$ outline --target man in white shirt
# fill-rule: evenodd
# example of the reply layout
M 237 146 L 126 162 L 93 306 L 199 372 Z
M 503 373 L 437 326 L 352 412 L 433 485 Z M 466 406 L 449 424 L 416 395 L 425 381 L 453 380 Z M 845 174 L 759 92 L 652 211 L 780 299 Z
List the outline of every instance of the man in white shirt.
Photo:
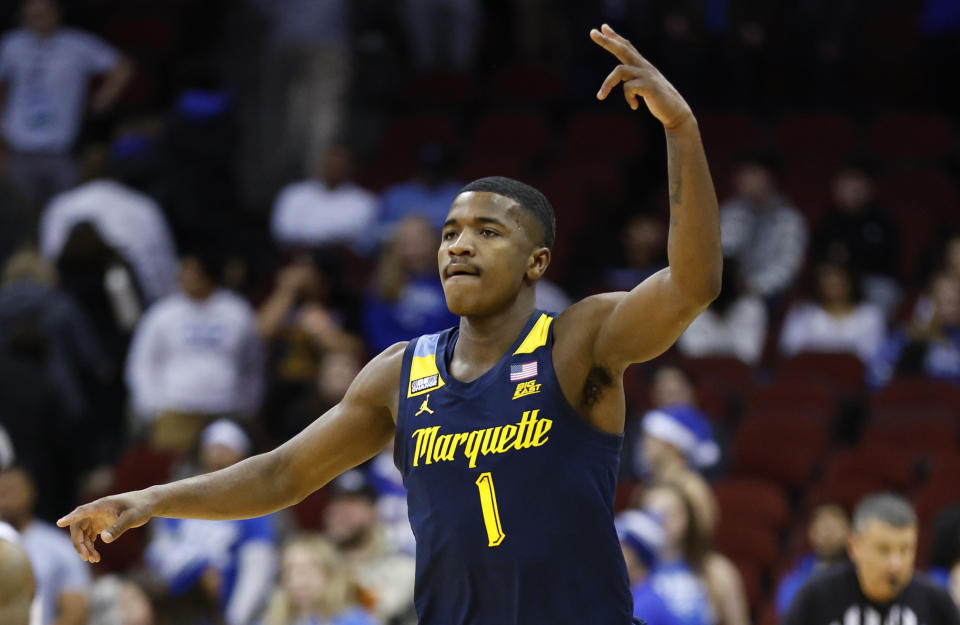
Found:
M 37 493 L 30 477 L 22 468 L 11 468 L 0 472 L 0 519 L 7 522 L 20 532 L 20 544 L 28 555 L 34 574 L 42 617 L 42 625 L 84 625 L 88 614 L 88 596 L 91 580 L 88 566 L 72 555 L 70 539 L 62 532 L 49 523 L 33 518 L 33 509 Z
M 149 303 L 176 291 L 177 260 L 174 243 L 165 217 L 159 205 L 149 196 L 111 179 L 97 179 L 85 183 L 53 198 L 44 211 L 39 224 L 40 247 L 44 257 L 52 261 L 58 257 L 75 224 L 85 221 L 92 223 L 105 241 L 120 253 L 133 269 L 144 296 Z
M 377 241 L 375 223 L 379 202 L 376 195 L 350 181 L 354 164 L 352 152 L 347 146 L 338 145 L 329 150 L 323 162 L 319 177 L 287 185 L 279 193 L 273 208 L 271 228 L 274 239 L 281 248 L 314 248 L 329 244 L 350 244 L 359 251 L 369 251 Z
M 217 285 L 218 271 L 214 260 L 202 254 L 194 254 L 183 257 L 180 278 L 181 292 L 162 299 L 152 306 L 143 317 L 133 338 L 128 358 L 126 376 L 135 411 L 144 423 L 154 425 L 154 443 L 164 448 L 185 450 L 190 447 L 201 430 L 213 417 L 227 415 L 247 417 L 258 409 L 263 387 L 263 355 L 254 312 L 246 300 Z
M 87 105 L 87 85 L 91 77 L 102 74 L 105 78 L 92 97 L 89 106 L 94 113 L 103 113 L 116 102 L 133 73 L 132 65 L 112 47 L 90 33 L 61 26 L 61 8 L 56 0 L 25 0 L 22 9 L 23 27 L 7 33 L 0 42 L 0 105 L 2 109 L 2 133 L 11 150 L 9 167 L 12 176 L 23 184 L 34 201 L 42 204 L 48 197 L 75 184 L 75 166 L 69 155 L 81 125 L 83 112 Z

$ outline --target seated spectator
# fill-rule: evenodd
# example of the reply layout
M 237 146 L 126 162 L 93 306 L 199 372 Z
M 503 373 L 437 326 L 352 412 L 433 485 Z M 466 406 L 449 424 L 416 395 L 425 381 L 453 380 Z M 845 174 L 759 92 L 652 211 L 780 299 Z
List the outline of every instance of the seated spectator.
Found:
M 270 424 L 282 439 L 286 440 L 298 433 L 342 400 L 348 388 L 363 366 L 363 362 L 355 350 L 333 350 L 324 352 L 321 358 L 316 379 L 308 391 L 276 417 L 277 424 Z
M 277 540 L 274 518 L 269 516 L 233 521 L 159 518 L 153 528 L 154 534 L 145 552 L 145 559 L 151 569 L 168 584 L 171 594 L 177 596 L 198 589 L 211 604 L 219 606 L 218 614 L 222 616 L 227 625 L 248 625 L 252 623 L 266 601 L 277 566 L 276 544 Z M 245 458 L 250 453 L 250 441 L 242 429 L 230 420 L 220 419 L 207 427 L 202 434 L 200 453 L 200 472 L 206 473 L 223 469 Z
M 349 244 L 358 251 L 369 252 L 377 242 L 374 230 L 378 207 L 376 195 L 351 182 L 354 166 L 353 153 L 346 145 L 330 147 L 316 178 L 290 184 L 281 190 L 275 202 L 271 219 L 271 228 L 275 242 L 282 248 L 311 249 L 330 244 Z
M 408 516 L 407 492 L 403 484 L 403 478 L 394 461 L 394 443 L 392 439 L 385 448 L 369 463 L 367 475 L 368 479 L 377 492 L 377 508 L 378 514 L 386 529 L 390 541 L 400 552 L 414 556 L 416 544 Z
M 900 289 L 893 277 L 898 267 L 899 241 L 895 227 L 885 213 L 875 203 L 875 182 L 868 168 L 852 164 L 838 172 L 832 182 L 832 209 L 819 223 L 813 234 L 811 244 L 811 257 L 827 258 L 853 265 L 861 277 L 860 286 L 866 300 L 878 306 L 888 315 L 892 313 L 900 297 Z
M 665 537 L 659 560 L 654 568 L 650 582 L 654 590 L 664 601 L 668 609 L 677 621 L 686 625 L 709 625 L 717 622 L 703 576 L 703 566 L 709 547 L 703 536 L 697 529 L 692 505 L 682 489 L 669 483 L 661 483 L 647 489 L 643 497 L 643 507 L 645 512 L 659 521 L 663 528 Z
M 257 410 L 263 385 L 262 352 L 254 312 L 245 300 L 218 286 L 218 269 L 214 260 L 208 256 L 195 254 L 183 257 L 180 280 L 181 292 L 162 299 L 150 308 L 137 329 L 129 353 L 127 365 L 127 380 L 136 413 L 142 421 L 153 426 L 154 443 L 157 447 L 184 451 L 189 448 L 202 428 L 216 416 L 230 415 L 247 417 Z
M 690 404 L 671 404 L 654 409 L 646 413 L 643 418 L 642 460 L 652 474 L 658 479 L 673 479 L 679 474 L 692 470 L 701 470 L 714 464 L 720 459 L 720 449 L 713 437 L 712 428 L 704 415 Z
M 156 625 L 157 617 L 153 602 L 142 584 L 134 576 L 105 575 L 95 580 L 91 593 L 91 612 L 88 625 Z
M 28 555 L 20 544 L 20 535 L 15 529 L 4 521 L 0 521 L 0 578 L 5 582 L 0 588 L 0 622 L 4 625 L 29 625 L 31 620 L 38 621 L 40 617 L 31 619 L 36 586 Z
M 357 600 L 342 557 L 335 548 L 320 536 L 304 534 L 293 538 L 283 549 L 280 581 L 270 600 L 259 625 L 315 625 L 321 623 L 328 625 L 378 625 L 378 621 L 357 605 Z
M 36 488 L 30 476 L 23 469 L 14 467 L 0 472 L 0 521 L 6 521 L 20 533 L 22 546 L 28 555 L 33 569 L 41 613 L 39 624 L 44 625 L 85 625 L 88 614 L 88 594 L 91 582 L 89 566 L 77 557 L 69 536 L 51 524 L 34 518 L 34 506 L 37 496 Z
M 839 263 L 827 261 L 816 266 L 814 298 L 793 305 L 787 313 L 780 338 L 780 352 L 787 357 L 802 352 L 845 352 L 857 355 L 863 362 L 868 363 L 876 356 L 885 335 L 885 320 L 882 310 L 873 304 L 861 301 L 859 283 L 852 274 L 849 266 Z
M 775 165 L 772 161 L 761 157 L 743 159 L 735 170 L 733 183 L 735 194 L 720 206 L 721 235 L 724 255 L 736 258 L 740 263 L 748 288 L 766 299 L 783 293 L 791 287 L 802 269 L 807 243 L 808 229 L 806 220 L 789 199 L 782 194 L 777 185 Z
M 389 541 L 386 530 L 377 513 L 377 492 L 360 471 L 354 470 L 341 475 L 333 482 L 329 502 L 324 512 L 325 530 L 324 534 L 340 551 L 344 558 L 346 569 L 367 599 L 366 606 L 378 620 L 385 623 L 397 620 L 406 623 L 412 618 L 415 624 L 413 599 L 415 568 L 414 557 L 399 552 Z
M 313 396 L 322 360 L 328 352 L 353 352 L 360 355 L 364 348 L 362 340 L 348 330 L 347 325 L 351 318 L 353 298 L 346 295 L 341 279 L 342 269 L 332 256 L 318 254 L 296 258 L 278 273 L 274 289 L 257 310 L 258 324 L 269 354 L 268 363 L 270 385 L 265 404 L 265 413 L 273 415 L 287 415 L 291 412 L 303 412 L 296 406 L 303 403 L 305 396 Z M 267 424 L 273 434 L 285 440 L 289 436 L 273 429 L 274 423 L 291 435 L 285 417 Z
M 667 238 L 667 229 L 663 219 L 653 212 L 641 212 L 631 216 L 622 228 L 617 230 L 620 234 L 619 257 L 611 260 L 610 265 L 602 270 L 603 291 L 629 291 L 653 274 L 667 266 L 666 248 Z
M 818 571 L 847 559 L 846 547 L 850 531 L 850 521 L 844 509 L 835 504 L 823 504 L 818 506 L 811 512 L 808 527 L 808 538 L 811 550 L 800 559 L 795 566 L 782 577 L 777 587 L 775 605 L 778 617 L 785 615 L 797 591 Z
M 634 510 L 627 510 L 616 517 L 617 530 L 626 564 L 633 602 L 634 615 L 643 619 L 647 622 L 665 625 L 676 625 L 682 621 L 675 617 L 651 583 L 652 572 L 658 564 L 665 539 L 664 530 L 658 521 L 648 514 Z
M 419 173 L 414 179 L 390 186 L 383 192 L 380 222 L 386 238 L 399 222 L 408 217 L 422 217 L 437 231 L 441 229 L 452 204 L 464 184 L 449 177 L 452 155 L 445 145 L 434 143 L 426 143 L 418 149 Z
M 928 322 L 917 322 L 893 331 L 885 341 L 868 372 L 868 382 L 875 387 L 883 386 L 896 375 L 912 376 L 921 375 L 956 383 L 960 383 L 960 279 L 941 273 L 933 279 L 930 288 L 930 297 L 932 305 L 932 312 Z
M 53 198 L 44 211 L 40 222 L 39 233 L 41 250 L 46 258 L 53 260 L 59 258 L 73 225 L 82 222 L 90 222 L 107 244 L 119 253 L 134 271 L 138 286 L 147 301 L 152 302 L 176 291 L 176 251 L 166 219 L 160 207 L 151 197 L 112 179 L 100 178 L 85 183 Z
M 749 365 L 755 365 L 761 357 L 766 338 L 767 322 L 767 309 L 761 298 L 746 291 L 737 261 L 733 258 L 724 260 L 721 294 L 707 309 L 696 318 L 678 340 L 677 348 L 683 355 L 693 358 L 709 356 L 728 356 L 737 358 Z
M 399 224 L 390 240 L 383 249 L 375 278 L 375 291 L 367 297 L 364 313 L 364 337 L 371 352 L 378 352 L 399 341 L 408 340 L 416 336 L 436 332 L 456 325 L 459 319 L 447 309 L 441 283 L 437 271 L 437 234 L 424 219 L 409 217 Z

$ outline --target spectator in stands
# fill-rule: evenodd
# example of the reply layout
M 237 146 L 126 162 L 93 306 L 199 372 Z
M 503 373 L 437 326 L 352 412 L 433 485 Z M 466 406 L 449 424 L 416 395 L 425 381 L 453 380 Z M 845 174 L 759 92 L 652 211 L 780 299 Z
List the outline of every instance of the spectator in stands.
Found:
M 407 492 L 403 483 L 403 478 L 394 461 L 394 444 L 391 440 L 386 447 L 369 463 L 367 474 L 368 479 L 377 492 L 377 508 L 378 514 L 386 529 L 390 541 L 400 552 L 414 556 L 416 544 L 408 516 Z
M 370 251 L 377 241 L 374 230 L 378 207 L 376 195 L 352 182 L 354 159 L 352 149 L 342 144 L 329 148 L 316 178 L 290 184 L 282 189 L 276 199 L 271 218 L 271 228 L 275 242 L 283 248 L 311 249 L 330 244 L 347 244 L 359 251 Z
M 666 225 L 663 219 L 653 212 L 641 212 L 631 216 L 622 229 L 617 229 L 620 233 L 620 249 L 621 257 L 617 259 L 608 267 L 603 270 L 603 284 L 605 289 L 629 291 L 648 277 L 667 266 L 666 249 Z
M 811 244 L 811 257 L 824 258 L 848 264 L 861 276 L 860 287 L 866 300 L 878 306 L 889 316 L 895 308 L 900 296 L 900 289 L 893 277 L 898 267 L 899 243 L 896 230 L 886 214 L 875 203 L 875 182 L 868 168 L 860 165 L 851 165 L 838 172 L 832 183 L 832 209 L 819 223 L 813 234 Z
M 88 625 L 154 625 L 157 621 L 156 611 L 149 595 L 137 578 L 133 576 L 105 575 L 94 582 L 91 594 L 91 613 Z
M 377 625 L 378 621 L 357 605 L 356 593 L 341 554 L 322 537 L 303 533 L 289 541 L 284 548 L 280 581 L 261 620 L 261 625 L 312 625 L 322 623 L 328 625 Z
M 87 86 L 91 76 L 103 75 L 103 80 L 89 101 L 89 109 L 96 114 L 102 114 L 115 104 L 133 74 L 132 65 L 111 46 L 90 33 L 61 26 L 62 10 L 58 0 L 25 0 L 21 11 L 23 27 L 6 34 L 0 43 L 0 79 L 3 91 L 2 135 L 12 151 L 9 164 L 12 177 L 24 185 L 25 190 L 37 205 L 43 205 L 50 196 L 76 183 L 76 169 L 70 153 L 81 126 L 84 112 L 88 105 Z
M 376 509 L 376 491 L 360 470 L 352 470 L 334 480 L 330 500 L 324 512 L 325 535 L 341 552 L 350 575 L 370 601 L 369 610 L 382 623 L 392 622 L 394 618 L 405 623 L 412 617 L 415 623 L 413 600 L 415 565 L 413 556 L 400 553 L 391 544 Z
M 783 293 L 790 288 L 801 271 L 806 250 L 808 233 L 806 220 L 793 204 L 778 188 L 775 162 L 765 157 L 749 157 L 739 163 L 733 176 L 734 196 L 723 203 L 720 208 L 722 240 L 724 255 L 739 259 L 749 289 L 767 299 Z
M 90 222 L 105 242 L 119 253 L 134 271 L 139 289 L 148 303 L 173 293 L 176 289 L 176 250 L 166 219 L 159 205 L 150 197 L 114 179 L 99 177 L 55 197 L 44 210 L 39 226 L 40 246 L 45 257 L 53 260 L 60 256 L 73 226 L 80 222 Z
M 299 416 L 290 421 L 288 417 L 302 414 L 304 407 L 312 411 L 318 404 L 311 399 L 305 407 L 305 397 L 314 398 L 321 363 L 328 352 L 353 352 L 359 355 L 363 350 L 363 341 L 347 329 L 346 325 L 353 315 L 352 297 L 347 296 L 341 283 L 343 270 L 333 255 L 318 254 L 299 256 L 279 271 L 273 290 L 257 311 L 259 328 L 269 353 L 269 388 L 264 412 L 280 417 L 278 422 L 270 421 L 271 433 L 284 439 L 302 429 Z M 321 414 L 317 411 L 310 420 Z M 274 431 L 273 424 L 280 426 Z
M 17 250 L 33 241 L 36 235 L 37 209 L 21 191 L 17 183 L 10 175 L 8 167 L 9 154 L 5 142 L 0 139 L 0 266 L 6 263 L 7 259 Z
M 688 625 L 710 625 L 718 622 L 702 574 L 703 566 L 709 547 L 695 523 L 693 505 L 679 486 L 669 483 L 659 483 L 646 490 L 643 499 L 644 510 L 661 523 L 665 534 L 665 541 L 660 553 L 660 560 L 654 568 L 651 581 L 654 590 L 665 602 L 669 610 L 679 622 Z
M 0 622 L 4 625 L 29 625 L 31 621 L 31 607 L 35 595 L 36 585 L 28 554 L 21 546 L 19 533 L 11 526 L 4 521 L 0 521 L 0 578 L 5 582 L 0 588 Z
M 72 544 L 68 536 L 51 524 L 34 518 L 34 509 L 37 493 L 32 479 L 23 469 L 15 467 L 0 472 L 0 519 L 9 523 L 21 534 L 21 544 L 28 555 L 33 569 L 42 612 L 41 624 L 46 625 L 85 625 L 88 613 L 88 594 L 91 581 L 88 565 L 77 559 L 72 550 Z
M 282 440 L 286 440 L 298 433 L 335 405 L 341 401 L 349 385 L 359 373 L 363 364 L 358 351 L 351 350 L 329 350 L 322 353 L 314 382 L 309 390 L 287 406 L 284 412 L 277 415 L 277 423 L 270 423 L 271 428 Z
M 0 292 L 0 342 L 8 341 L 15 335 L 21 337 L 32 336 L 45 354 L 46 371 L 57 388 L 69 417 L 79 420 L 85 416 L 90 406 L 90 387 L 85 382 L 108 366 L 103 349 L 91 327 L 88 319 L 72 300 L 57 288 L 58 275 L 55 269 L 34 252 L 24 251 L 13 256 L 4 267 Z
M 701 315 L 696 318 L 678 340 L 677 347 L 683 355 L 694 358 L 708 356 L 727 356 L 737 358 L 749 365 L 755 365 L 761 357 L 766 338 L 767 322 L 767 311 L 763 299 L 746 291 L 736 258 L 724 259 L 722 290 L 720 294 Z
M 447 309 L 436 267 L 436 256 L 439 237 L 429 223 L 418 217 L 408 217 L 400 223 L 382 252 L 375 280 L 375 290 L 367 298 L 364 313 L 364 336 L 370 351 L 377 352 L 397 342 L 419 335 L 432 333 L 456 325 L 458 319 Z
M 931 315 L 928 322 L 920 321 L 894 331 L 888 336 L 868 372 L 868 382 L 875 387 L 884 386 L 894 375 L 923 375 L 960 384 L 960 279 L 944 274 L 938 274 L 933 280 L 930 287 L 930 298 L 933 305 Z
M 616 524 L 627 569 L 633 599 L 634 615 L 642 618 L 647 622 L 665 625 L 679 625 L 680 621 L 669 609 L 652 584 L 652 573 L 660 559 L 660 552 L 665 542 L 665 533 L 659 521 L 648 514 L 634 510 L 627 510 L 616 517 Z
M 425 143 L 418 149 L 419 173 L 414 179 L 390 186 L 383 192 L 381 213 L 379 219 L 384 231 L 384 238 L 388 237 L 392 229 L 406 217 L 413 216 L 424 218 L 437 231 L 441 230 L 451 205 L 464 184 L 449 177 L 453 158 L 448 147 L 438 143 Z
M 890 494 L 875 494 L 864 498 L 856 507 L 853 517 L 853 531 L 848 544 L 851 563 L 833 567 L 815 576 L 800 589 L 782 622 L 786 625 L 828 625 L 832 623 L 881 623 L 895 620 L 901 623 L 938 623 L 953 625 L 960 623 L 960 613 L 947 592 L 924 577 L 913 573 L 917 539 L 917 518 L 909 502 L 899 496 Z
M 160 518 L 144 556 L 151 569 L 167 583 L 173 595 L 181 595 L 198 587 L 212 604 L 218 605 L 226 625 L 251 625 L 267 599 L 277 565 L 275 518 L 268 516 L 235 521 Z M 201 441 L 200 464 L 201 473 L 208 473 L 228 467 L 246 457 L 250 451 L 250 440 L 238 425 L 226 419 L 219 419 L 204 429 Z
M 482 4 L 477 0 L 405 0 L 403 4 L 406 28 L 415 68 L 420 71 L 448 69 L 464 72 L 472 69 L 478 50 L 479 36 L 482 23 Z
M 821 570 L 838 563 L 847 561 L 846 547 L 850 532 L 850 523 L 846 512 L 839 505 L 827 503 L 819 505 L 811 512 L 808 527 L 808 540 L 812 551 L 803 556 L 795 566 L 781 578 L 776 591 L 775 606 L 778 617 L 782 617 L 786 613 L 798 590 L 815 574 Z
M 254 313 L 247 301 L 218 286 L 219 270 L 216 260 L 210 254 L 198 253 L 183 256 L 180 276 L 181 292 L 158 301 L 148 310 L 134 336 L 127 361 L 127 380 L 136 413 L 142 421 L 153 426 L 154 444 L 161 448 L 187 450 L 199 432 L 214 417 L 228 415 L 248 417 L 257 411 L 263 386 L 262 351 Z
M 843 352 L 855 354 L 865 363 L 871 362 L 876 356 L 885 336 L 886 326 L 883 311 L 874 304 L 862 301 L 860 294 L 860 283 L 853 274 L 850 266 L 843 263 L 824 261 L 817 265 L 815 272 L 814 299 L 795 303 L 787 312 L 780 338 L 780 352 L 787 357 L 802 352 Z

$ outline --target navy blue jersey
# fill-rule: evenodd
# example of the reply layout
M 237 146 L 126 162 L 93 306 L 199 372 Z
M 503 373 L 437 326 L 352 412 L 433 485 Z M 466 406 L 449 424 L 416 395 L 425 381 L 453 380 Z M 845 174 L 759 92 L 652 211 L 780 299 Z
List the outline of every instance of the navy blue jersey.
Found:
M 537 310 L 508 352 L 493 368 L 469 384 L 455 380 L 447 370 L 458 335 L 456 328 L 411 341 L 405 352 L 395 442 L 395 459 L 408 491 L 409 518 L 416 538 L 416 604 L 420 625 L 622 625 L 631 624 L 632 602 L 626 570 L 613 522 L 613 506 L 622 436 L 602 432 L 587 424 L 564 398 L 552 364 L 552 317 Z

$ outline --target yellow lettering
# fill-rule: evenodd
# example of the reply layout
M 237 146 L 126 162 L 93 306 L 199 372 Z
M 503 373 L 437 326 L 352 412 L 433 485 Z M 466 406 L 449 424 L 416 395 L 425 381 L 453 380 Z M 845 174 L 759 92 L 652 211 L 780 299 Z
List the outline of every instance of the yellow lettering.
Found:
M 496 452 L 502 426 L 497 426 L 492 428 L 488 428 L 484 430 L 484 435 L 481 447 L 481 453 L 485 455 Z
M 532 411 L 525 411 L 523 417 L 525 421 L 529 416 L 529 420 L 523 443 L 523 448 L 527 448 L 531 447 L 535 429 L 537 425 L 537 416 L 539 412 L 539 408 Z
M 532 423 L 530 419 L 530 411 L 524 411 L 522 418 L 518 425 L 518 430 L 514 444 L 514 448 L 518 450 L 526 448 L 530 445 L 525 443 L 524 439 L 527 431 L 530 427 Z
M 498 453 L 505 453 L 511 445 L 511 441 L 517 433 L 517 426 L 508 424 L 504 426 L 501 435 L 497 450 Z
M 413 462 L 413 466 L 418 466 L 418 460 L 423 457 L 429 465 L 431 462 L 431 451 L 436 434 L 441 426 L 435 426 L 430 428 L 422 428 L 415 430 L 412 436 L 417 437 Z
M 475 468 L 478 454 L 480 450 L 480 442 L 484 432 L 480 430 L 475 430 L 470 432 L 465 445 L 465 453 L 470 460 L 469 465 L 470 468 Z
M 437 443 L 434 447 L 433 460 L 437 462 L 445 460 L 453 435 L 449 434 L 445 434 L 438 437 Z
M 541 446 L 547 442 L 548 438 L 543 436 L 552 428 L 552 419 L 540 419 L 536 425 L 535 436 L 531 446 L 537 447 Z
M 453 436 L 451 444 L 448 452 L 444 458 L 444 460 L 449 461 L 455 460 L 455 456 L 457 447 L 464 441 L 468 438 L 469 434 L 467 433 L 458 433 Z

